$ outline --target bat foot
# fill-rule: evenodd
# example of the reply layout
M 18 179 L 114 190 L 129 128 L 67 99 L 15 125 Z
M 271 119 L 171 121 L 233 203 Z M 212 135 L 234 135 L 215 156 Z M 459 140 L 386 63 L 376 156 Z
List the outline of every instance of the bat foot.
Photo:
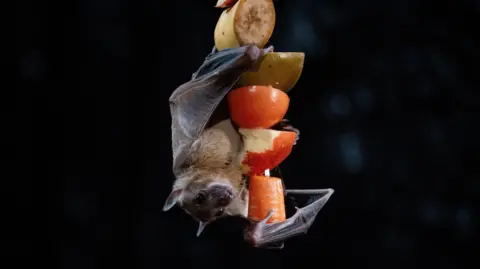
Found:
M 268 220 L 273 216 L 273 210 L 269 210 L 267 216 L 263 219 L 262 220 L 257 222 L 253 221 L 251 221 L 250 225 L 245 228 L 244 233 L 244 239 L 251 244 L 256 247 L 258 247 L 263 234 L 263 229 L 267 224 Z
M 264 50 L 264 54 L 271 52 L 275 51 L 274 50 L 274 46 L 272 45 L 271 45 L 265 49 Z
M 245 228 L 244 233 L 244 239 L 255 247 L 259 248 L 276 249 L 281 249 L 286 240 L 301 234 L 306 234 L 312 224 L 315 220 L 318 213 L 322 209 L 333 193 L 334 189 L 319 189 L 315 190 L 287 190 L 287 194 L 304 194 L 316 197 L 314 201 L 301 208 L 295 207 L 296 211 L 294 215 L 284 221 L 273 223 L 266 223 L 271 217 L 273 213 L 271 209 L 264 219 L 258 222 L 250 222 L 250 225 Z
M 273 129 L 283 131 L 295 132 L 296 134 L 295 142 L 294 145 L 296 144 L 300 137 L 300 130 L 298 129 L 293 127 L 288 119 L 283 119 L 278 123 L 276 124 L 272 127 L 270 128 Z
M 267 249 L 283 249 L 284 247 L 284 242 L 276 242 L 268 243 L 261 245 L 259 244 L 258 240 L 254 240 L 254 244 L 252 244 L 256 247 L 259 247 Z M 272 217 L 274 212 L 273 210 L 269 210 L 267 216 L 262 220 L 259 223 L 255 224 L 259 227 L 265 227 L 265 225 L 267 225 L 268 220 Z
M 272 217 L 274 212 L 272 211 L 274 210 L 269 210 L 267 215 L 264 219 L 259 222 L 259 224 L 263 224 L 263 225 L 267 223 L 270 218 Z

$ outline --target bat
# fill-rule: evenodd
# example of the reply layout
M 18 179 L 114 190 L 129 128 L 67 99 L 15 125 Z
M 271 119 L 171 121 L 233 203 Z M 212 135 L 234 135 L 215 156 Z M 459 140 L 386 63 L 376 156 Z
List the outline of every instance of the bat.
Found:
M 217 52 L 214 48 L 197 71 L 192 74 L 191 80 L 179 86 L 172 94 L 169 100 L 171 117 L 173 164 L 172 170 L 176 178 L 171 191 L 163 207 L 164 212 L 177 205 L 199 222 L 198 237 L 207 224 L 226 216 L 240 216 L 247 219 L 248 201 L 247 179 L 243 176 L 234 160 L 238 152 L 238 147 L 222 128 L 216 128 L 219 122 L 228 118 L 228 113 L 222 105 L 226 95 L 235 85 L 242 74 L 253 67 L 258 60 L 266 53 L 273 50 L 273 46 L 263 50 L 251 44 L 237 48 L 227 49 Z M 303 208 L 299 208 L 293 216 L 283 222 L 271 224 L 267 223 L 269 216 L 260 222 L 249 221 L 244 231 L 244 239 L 256 247 L 281 248 L 285 240 L 307 231 L 324 205 L 334 191 L 326 188 L 326 190 L 286 190 L 285 194 L 309 194 L 322 195 L 317 200 Z M 281 129 L 299 131 L 288 124 L 281 124 Z

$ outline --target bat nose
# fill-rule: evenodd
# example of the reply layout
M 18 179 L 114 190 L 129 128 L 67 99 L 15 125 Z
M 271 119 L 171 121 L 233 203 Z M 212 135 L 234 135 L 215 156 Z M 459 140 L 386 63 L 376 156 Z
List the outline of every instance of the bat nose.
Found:
M 231 202 L 232 198 L 230 195 L 224 195 L 226 196 L 219 197 L 219 199 L 217 201 L 217 205 L 222 207 L 226 206 Z
M 216 201 L 217 206 L 221 206 L 222 207 L 226 206 L 232 201 L 233 197 L 233 194 L 232 189 L 226 186 L 214 186 L 212 187 L 211 188 L 211 194 L 213 198 L 217 200 Z

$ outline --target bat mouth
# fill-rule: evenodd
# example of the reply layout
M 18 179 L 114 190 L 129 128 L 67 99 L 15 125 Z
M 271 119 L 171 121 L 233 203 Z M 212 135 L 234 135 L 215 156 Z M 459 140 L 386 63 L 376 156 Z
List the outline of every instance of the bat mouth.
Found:
M 235 197 L 234 189 L 230 186 L 226 185 L 215 184 L 209 188 L 209 192 L 212 198 L 216 201 L 216 205 L 220 207 L 225 207 L 229 205 Z

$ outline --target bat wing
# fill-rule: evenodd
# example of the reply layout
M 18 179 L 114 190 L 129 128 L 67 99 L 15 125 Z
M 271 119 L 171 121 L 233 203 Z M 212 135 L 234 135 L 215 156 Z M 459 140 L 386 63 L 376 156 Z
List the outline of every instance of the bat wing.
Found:
M 329 199 L 335 190 L 332 189 L 323 189 L 319 190 L 287 190 L 287 194 L 307 194 L 319 196 L 317 199 L 308 205 L 302 208 L 298 208 L 295 214 L 283 222 L 273 223 L 267 223 L 268 219 L 272 216 L 273 212 L 271 210 L 265 219 L 259 222 L 251 222 L 245 229 L 244 236 L 245 240 L 249 242 L 256 247 L 265 248 L 283 248 L 283 242 L 288 239 L 298 235 L 307 233 L 308 230 L 316 218 L 317 215 Z
M 187 162 L 190 149 L 193 143 L 204 130 L 216 108 L 228 92 L 236 83 L 241 75 L 253 66 L 260 57 L 272 48 L 264 49 L 260 49 L 252 45 L 248 45 L 238 48 L 223 50 L 219 52 L 212 51 L 207 57 L 199 69 L 192 75 L 192 79 L 188 82 L 178 87 L 169 98 L 172 123 L 171 127 L 172 131 L 173 171 L 177 175 L 181 168 L 189 164 Z

